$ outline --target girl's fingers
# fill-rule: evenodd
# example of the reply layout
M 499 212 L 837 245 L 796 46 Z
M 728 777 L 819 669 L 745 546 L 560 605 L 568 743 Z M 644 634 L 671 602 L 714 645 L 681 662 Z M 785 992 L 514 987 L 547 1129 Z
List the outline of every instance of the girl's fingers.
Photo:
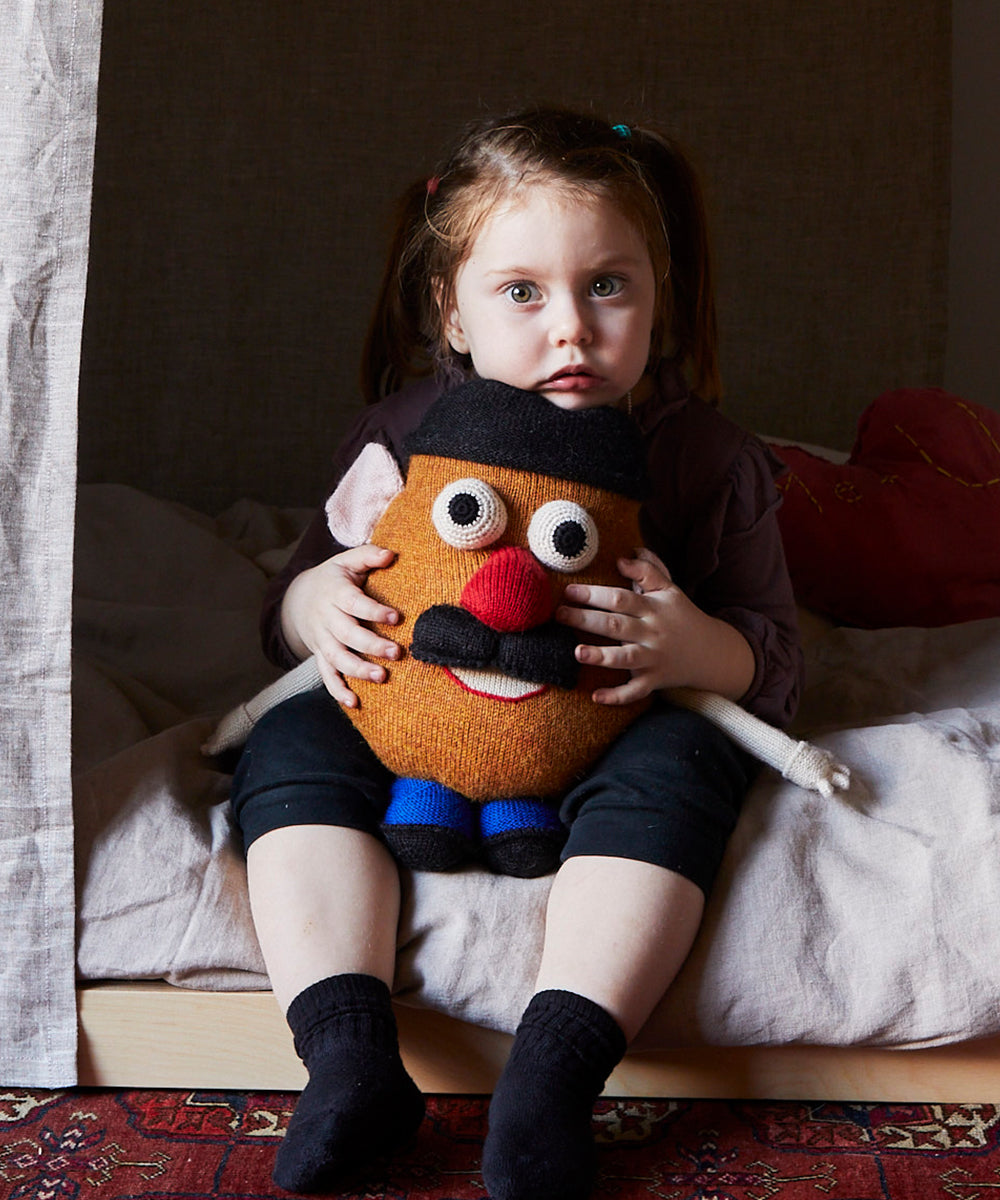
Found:
M 668 569 L 659 557 L 645 548 L 640 548 L 635 553 L 635 558 L 618 560 L 618 568 L 621 574 L 632 581 L 633 591 L 640 595 L 665 589 L 672 584 L 672 578 Z
M 648 696 L 652 689 L 642 676 L 637 675 L 618 687 L 597 689 L 592 694 L 592 698 L 595 703 L 613 706 L 636 702 Z
M 336 556 L 336 560 L 339 565 L 355 574 L 366 574 L 370 571 L 387 567 L 396 557 L 395 552 L 389 549 L 371 544 L 366 544 L 345 550 Z
M 622 587 L 580 584 L 569 584 L 564 591 L 564 598 L 568 603 L 606 611 L 634 611 L 634 592 Z
M 379 624 L 396 625 L 399 620 L 399 615 L 396 610 L 385 605 L 364 593 L 359 593 L 357 597 L 352 597 L 348 607 L 341 609 L 360 620 Z
M 637 640 L 638 630 L 635 616 L 621 612 L 611 612 L 594 607 L 580 608 L 569 606 L 560 606 L 555 614 L 558 621 L 579 631 L 613 639 L 619 642 Z
M 346 680 L 353 678 L 381 684 L 387 677 L 386 669 L 378 664 L 367 661 L 339 648 L 332 657 L 318 653 L 316 657 L 321 677 L 327 689 L 333 698 L 346 707 L 355 707 L 358 702 L 357 697 Z
M 358 649 L 334 637 L 325 641 L 316 653 L 328 662 L 340 675 L 380 682 L 386 677 L 386 668 L 380 663 L 371 661 L 362 655 L 369 654 L 373 657 L 388 657 L 384 655 L 377 655 L 366 649 Z M 394 656 L 398 654 L 399 647 L 390 642 Z M 381 645 L 376 639 L 375 645 Z
M 334 612 L 342 613 L 354 619 L 392 625 L 398 623 L 399 615 L 396 610 L 366 593 L 358 583 L 352 581 L 350 577 L 343 577 L 335 589 L 331 589 L 327 597 L 327 603 Z
M 645 648 L 635 643 L 616 643 L 609 645 L 595 645 L 585 644 L 576 647 L 575 655 L 578 661 L 587 665 L 627 671 L 641 671 L 648 667 L 649 654 Z
M 316 655 L 317 665 L 324 685 L 333 699 L 345 707 L 352 708 L 356 706 L 358 702 L 356 696 L 346 683 L 341 675 L 329 662 L 324 656 Z
M 401 656 L 401 647 L 396 643 L 381 636 L 366 626 L 353 622 L 337 622 L 337 629 L 331 630 L 339 644 L 349 651 L 374 657 L 395 660 Z

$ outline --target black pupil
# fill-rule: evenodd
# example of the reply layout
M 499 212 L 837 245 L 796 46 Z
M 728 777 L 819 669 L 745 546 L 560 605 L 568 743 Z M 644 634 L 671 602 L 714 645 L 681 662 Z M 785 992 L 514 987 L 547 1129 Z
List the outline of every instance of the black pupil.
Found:
M 578 557 L 584 549 L 586 544 L 586 531 L 579 522 L 567 520 L 559 523 L 552 532 L 552 544 L 557 553 L 569 560 Z
M 479 501 L 472 493 L 459 493 L 450 498 L 448 505 L 448 512 L 451 519 L 456 525 L 466 527 L 473 524 L 479 517 L 481 512 L 481 506 Z

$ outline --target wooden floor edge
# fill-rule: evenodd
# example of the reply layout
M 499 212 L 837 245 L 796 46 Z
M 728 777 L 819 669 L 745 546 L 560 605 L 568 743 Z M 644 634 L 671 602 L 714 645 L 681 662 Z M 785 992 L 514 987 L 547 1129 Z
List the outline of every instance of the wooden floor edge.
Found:
M 183 989 L 159 981 L 83 984 L 78 988 L 80 1037 L 79 1080 L 80 1086 L 212 1090 L 300 1090 L 306 1074 L 293 1051 L 287 1027 L 270 992 L 207 992 Z M 609 1097 L 813 1100 L 817 1101 L 979 1103 L 1000 1101 L 1000 1038 L 907 1050 L 797 1046 L 781 1047 L 703 1047 L 629 1054 L 610 1077 L 604 1094 Z M 511 1044 L 508 1035 L 472 1026 L 434 1011 L 396 1005 L 404 1061 L 419 1086 L 427 1094 L 486 1094 L 491 1092 Z

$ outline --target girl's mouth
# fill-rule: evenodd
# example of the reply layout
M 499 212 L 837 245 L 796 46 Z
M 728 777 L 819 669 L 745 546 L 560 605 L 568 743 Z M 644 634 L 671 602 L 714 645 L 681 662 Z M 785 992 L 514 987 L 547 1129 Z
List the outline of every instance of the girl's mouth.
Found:
M 555 373 L 541 384 L 543 389 L 549 391 L 587 391 L 603 385 L 603 378 L 583 367 L 571 367 Z

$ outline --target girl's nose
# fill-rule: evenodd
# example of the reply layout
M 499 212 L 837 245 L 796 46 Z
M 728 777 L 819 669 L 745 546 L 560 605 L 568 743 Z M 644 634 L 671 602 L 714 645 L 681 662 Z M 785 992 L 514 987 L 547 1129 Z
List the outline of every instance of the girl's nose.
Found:
M 549 577 L 537 559 L 523 548 L 508 546 L 494 551 L 467 583 L 461 595 L 461 605 L 481 621 L 498 632 L 522 632 L 544 623 L 552 616 L 555 604 Z
M 552 311 L 552 322 L 550 328 L 550 337 L 554 345 L 579 345 L 588 343 L 592 336 L 591 326 L 582 305 L 576 299 L 567 299 Z

